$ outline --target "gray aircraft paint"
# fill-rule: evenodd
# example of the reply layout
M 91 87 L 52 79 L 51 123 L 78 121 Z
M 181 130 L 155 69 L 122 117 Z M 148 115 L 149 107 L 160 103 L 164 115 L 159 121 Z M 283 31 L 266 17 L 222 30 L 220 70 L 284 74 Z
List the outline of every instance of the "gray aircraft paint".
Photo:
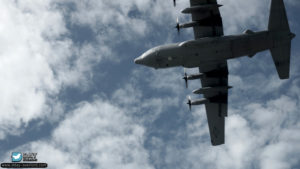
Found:
M 245 56 L 253 57 L 257 53 L 267 50 L 271 51 L 272 57 L 280 79 L 288 79 L 290 71 L 290 56 L 291 40 L 296 36 L 290 30 L 283 0 L 271 0 L 271 6 L 268 30 L 259 32 L 254 32 L 250 30 L 246 30 L 243 34 L 239 35 L 223 36 L 222 19 L 218 10 L 219 6 L 216 0 L 209 1 L 203 0 L 190 0 L 191 8 L 184 9 L 184 12 L 192 14 L 192 22 L 184 24 L 177 23 L 176 27 L 179 32 L 181 28 L 193 27 L 195 40 L 186 41 L 180 43 L 164 45 L 153 48 L 149 50 L 139 57 L 134 60 L 135 63 L 143 65 L 157 69 L 181 66 L 188 68 L 199 67 L 199 74 L 189 75 L 185 74 L 183 78 L 188 86 L 188 80 L 201 79 L 202 87 L 193 91 L 194 94 L 203 94 L 203 98 L 195 100 L 188 99 L 188 103 L 190 110 L 193 105 L 205 105 L 212 146 L 220 145 L 225 143 L 225 117 L 227 117 L 228 105 L 228 89 L 232 88 L 228 84 L 228 67 L 227 60 Z
M 243 35 L 226 36 L 213 38 L 209 37 L 196 40 L 187 41 L 179 43 L 159 46 L 151 49 L 146 52 L 141 56 L 135 59 L 135 64 L 140 64 L 158 69 L 159 68 L 165 68 L 181 66 L 188 68 L 198 67 L 204 64 L 208 64 L 211 62 L 217 62 L 218 60 L 231 59 L 240 57 L 245 56 L 252 56 L 257 53 L 269 49 L 278 47 L 286 42 L 291 40 L 295 35 L 289 32 L 278 32 L 264 31 L 260 32 L 245 31 Z M 247 32 L 252 32 L 250 33 L 245 33 Z

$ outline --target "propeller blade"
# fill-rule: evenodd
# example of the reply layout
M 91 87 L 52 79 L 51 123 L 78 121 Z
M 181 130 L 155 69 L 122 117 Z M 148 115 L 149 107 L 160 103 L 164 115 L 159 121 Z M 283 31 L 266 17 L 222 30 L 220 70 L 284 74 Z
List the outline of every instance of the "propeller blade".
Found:
M 185 80 L 186 88 L 188 88 L 188 81 L 186 77 Z
M 191 112 L 191 105 L 192 107 L 191 98 L 192 97 L 188 96 L 188 100 L 187 104 L 189 105 L 189 109 Z
M 176 30 L 177 28 L 178 34 L 180 34 L 180 29 L 179 20 L 177 16 L 176 27 L 175 25 Z
M 188 78 L 185 67 L 184 70 L 184 77 L 183 78 L 185 81 L 186 88 L 188 88 Z
M 173 0 L 174 8 L 176 5 L 176 0 Z

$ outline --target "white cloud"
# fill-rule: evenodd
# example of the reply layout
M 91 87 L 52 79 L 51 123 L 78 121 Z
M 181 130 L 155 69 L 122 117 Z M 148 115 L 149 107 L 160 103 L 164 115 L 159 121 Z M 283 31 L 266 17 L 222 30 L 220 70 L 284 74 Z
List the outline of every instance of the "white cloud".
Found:
M 221 4 L 225 6 L 220 8 L 221 14 L 223 19 L 224 25 L 225 34 L 241 33 L 245 30 L 251 28 L 255 28 L 254 32 L 255 31 L 257 31 L 266 30 L 267 28 L 269 12 L 269 7 L 270 1 L 264 1 L 258 0 L 246 1 L 224 0 L 219 0 L 220 5 Z
M 143 1 L 131 1 L 126 3 L 114 1 L 106 1 L 106 3 L 98 1 L 83 2 L 75 1 L 77 11 L 72 13 L 71 17 L 74 24 L 87 24 L 97 32 L 98 26 L 105 27 L 107 32 L 101 33 L 96 36 L 98 40 L 96 44 L 86 43 L 78 45 L 73 43 L 71 39 L 67 38 L 71 33 L 66 27 L 66 22 L 64 16 L 66 14 L 63 6 L 58 9 L 57 3 L 61 3 L 63 1 L 58 2 L 49 0 L 42 2 L 38 0 L 30 1 L 1 1 L 1 19 L 2 23 L 0 27 L 1 38 L 0 43 L 1 48 L 0 77 L 2 82 L 0 87 L 1 95 L 0 99 L 1 119 L 2 124 L 0 134 L 0 138 L 3 140 L 8 133 L 15 135 L 24 132 L 20 128 L 27 125 L 32 120 L 51 116 L 53 120 L 58 120 L 61 115 L 64 103 L 59 103 L 56 97 L 60 90 L 70 86 L 79 87 L 84 90 L 88 88 L 92 83 L 87 80 L 93 78 L 92 67 L 96 64 L 104 57 L 109 58 L 113 53 L 112 46 L 109 46 L 112 39 L 132 40 L 136 35 L 143 36 L 147 33 L 145 18 L 140 19 L 138 15 L 131 17 L 128 16 L 131 11 L 135 11 L 147 16 L 150 12 L 152 15 L 148 17 L 154 19 L 151 21 L 160 21 L 161 25 L 164 22 L 152 16 L 155 14 L 148 8 L 148 2 L 156 9 L 162 4 Z M 166 14 L 174 8 L 170 8 L 170 10 L 162 12 Z M 102 14 L 107 12 L 107 16 Z M 56 105 L 57 108 L 51 108 Z M 168 5 L 165 1 L 164 5 Z M 122 41 L 114 41 L 118 43 Z
M 273 142 L 269 145 L 265 147 L 260 157 L 262 159 L 260 164 L 261 168 L 266 169 L 272 169 L 270 168 L 278 169 L 298 167 L 299 165 L 300 146 L 299 145 L 300 137 L 299 132 L 300 128 L 300 124 L 298 122 L 297 124 L 289 128 L 282 129 L 280 133 L 278 134 L 277 139 L 278 141 Z
M 268 101 L 268 103 L 258 103 L 236 110 L 229 109 L 230 114 L 226 121 L 226 144 L 221 146 L 215 147 L 211 146 L 209 141 L 207 124 L 205 112 L 201 107 L 199 111 L 193 112 L 193 120 L 189 122 L 187 128 L 181 131 L 187 134 L 188 140 L 181 136 L 177 136 L 173 141 L 169 141 L 160 146 L 167 151 L 165 155 L 158 153 L 156 147 L 152 152 L 161 157 L 160 161 L 164 161 L 164 164 L 173 168 L 182 168 L 187 165 L 190 168 L 241 168 L 253 168 L 257 167 L 267 169 L 274 168 L 278 169 L 285 168 L 292 168 L 299 165 L 299 140 L 300 138 L 298 133 L 300 125 L 297 114 L 300 107 L 296 101 L 287 96 L 283 96 L 277 99 Z M 184 146 L 178 146 L 178 142 L 182 139 L 185 141 Z M 180 158 L 182 164 L 176 164 Z M 165 152 L 163 149 L 159 152 Z
M 48 94 L 56 93 L 59 89 L 54 78 L 51 66 L 48 62 L 51 53 L 48 52 L 51 50 L 50 44 L 43 39 L 44 32 L 48 36 L 56 37 L 59 33 L 64 34 L 66 31 L 61 23 L 61 19 L 55 10 L 46 10 L 49 6 L 49 2 L 41 3 L 31 1 L 27 3 L 10 1 L 1 1 L 1 19 L 2 23 L 0 27 L 1 36 L 0 41 L 1 46 L 0 63 L 0 74 L 1 82 L 0 89 L 1 93 L 0 100 L 1 118 L 2 130 L 0 131 L 2 140 L 8 131 L 12 134 L 16 134 L 14 128 L 20 128 L 22 124 L 26 125 L 29 121 L 40 117 L 47 108 L 46 102 Z M 46 18 L 50 18 L 49 22 L 43 22 Z M 49 28 L 53 31 L 46 32 Z
M 91 103 L 82 103 L 79 108 L 74 111 L 74 113 L 67 117 L 65 121 L 61 123 L 59 127 L 54 131 L 53 135 L 56 145 L 61 145 L 63 148 L 72 153 L 79 152 L 83 153 L 80 160 L 90 160 L 100 168 L 140 168 L 144 163 L 146 168 L 152 168 L 147 165 L 147 154 L 143 149 L 143 143 L 144 139 L 143 137 L 144 131 L 143 127 L 133 123 L 134 121 L 125 115 L 123 111 L 111 105 L 100 100 Z M 90 159 L 88 159 L 86 155 L 90 155 Z
M 185 87 L 184 81 L 182 78 L 184 73 L 183 72 L 183 68 L 181 73 L 179 70 L 181 69 L 169 68 L 171 69 L 152 70 L 151 71 L 152 76 L 146 79 L 149 84 L 150 87 L 161 91 L 168 91 L 174 93 L 175 93 L 178 95 L 183 94 Z
M 171 107 L 176 108 L 183 104 L 180 101 L 186 97 L 180 98 L 184 88 L 183 86 L 184 84 L 180 76 L 176 77 L 177 71 L 167 70 L 163 74 L 160 70 L 138 69 L 134 69 L 127 82 L 122 85 L 122 87 L 113 92 L 112 96 L 111 101 L 120 106 L 125 111 L 131 113 L 128 115 L 134 115 L 140 117 L 140 121 L 144 123 L 151 123 L 158 118 L 161 113 L 167 111 Z M 153 92 L 147 92 L 143 90 L 149 91 L 153 90 Z M 183 83 L 179 84 L 178 81 Z M 146 83 L 146 86 L 142 85 Z M 171 86 L 171 88 L 167 87 Z M 163 95 L 162 93 L 166 93 Z
M 253 103 L 246 106 L 242 105 L 236 109 L 230 108 L 226 126 L 226 144 L 218 147 L 212 147 L 210 143 L 205 111 L 204 107 L 195 108 L 191 114 L 183 114 L 193 119 L 189 119 L 171 141 L 166 141 L 162 138 L 156 137 L 150 138 L 153 149 L 146 150 L 144 146 L 148 125 L 158 118 L 161 113 L 175 107 L 179 114 L 184 109 L 182 101 L 184 86 L 180 71 L 171 70 L 165 70 L 134 72 L 132 78 L 118 89 L 112 92 L 111 101 L 114 105 L 98 98 L 92 103 L 86 102 L 80 103 L 75 110 L 67 114 L 60 124 L 53 132 L 49 141 L 42 140 L 30 143 L 18 149 L 40 153 L 38 158 L 49 163 L 49 168 L 114 168 L 153 168 L 148 159 L 152 159 L 155 166 L 170 168 L 253 168 L 290 167 L 299 163 L 296 158 L 300 150 L 291 146 L 299 147 L 299 137 L 296 133 L 299 129 L 297 110 L 299 110 L 299 100 L 295 100 L 292 96 L 300 97 L 298 83 L 296 79 L 287 94 L 280 94 L 278 99 L 268 99 L 267 103 Z M 73 24 L 84 24 L 90 26 L 97 35 L 97 45 L 86 43 L 76 47 L 70 39 L 61 39 L 61 35 L 70 34 L 64 24 L 63 15 L 50 5 L 50 1 L 28 1 L 20 3 L 18 7 L 11 1 L 3 1 L 2 20 L 13 23 L 0 26 L 1 37 L 7 36 L 4 41 L 0 41 L 1 54 L 0 71 L 3 83 L 0 89 L 4 96 L 0 96 L 2 105 L 1 110 L 12 113 L 3 115 L 0 137 L 4 138 L 8 132 L 16 134 L 21 125 L 26 124 L 34 118 L 48 117 L 57 115 L 51 109 L 59 115 L 63 114 L 63 102 L 56 107 L 51 107 L 57 102 L 47 97 L 57 95 L 61 89 L 68 86 L 89 86 L 89 77 L 94 75 L 90 68 L 104 57 L 111 57 L 114 53 L 116 43 L 127 42 L 143 37 L 147 34 L 156 33 L 151 29 L 152 24 L 167 24 L 180 14 L 175 12 L 183 6 L 187 6 L 187 2 L 179 1 L 179 6 L 173 10 L 172 1 L 140 1 L 136 0 L 126 1 L 87 1 L 83 2 L 66 0 L 63 2 L 74 2 L 77 10 L 72 12 L 71 17 Z M 242 27 L 253 26 L 263 30 L 267 22 L 268 14 L 258 15 L 267 8 L 266 2 L 256 0 L 252 2 L 220 1 L 225 6 L 221 8 L 227 32 L 238 32 Z M 265 96 L 287 84 L 278 82 L 277 77 L 268 76 L 254 72 L 252 77 L 233 76 L 233 85 L 249 91 L 254 94 L 258 93 Z M 160 97 L 150 97 L 143 92 L 147 86 L 155 94 L 165 91 L 168 96 Z M 255 78 L 266 82 L 261 83 L 260 87 L 255 89 L 255 83 L 247 84 Z M 142 12 L 136 16 L 129 18 L 129 12 Z M 238 70 L 242 68 L 238 63 L 234 63 L 234 69 Z M 147 83 L 146 87 L 137 83 L 143 79 Z M 199 82 L 192 82 L 192 88 L 198 86 Z M 260 91 L 263 87 L 270 90 Z M 276 162 L 276 166 L 269 165 Z M 34 12 L 27 12 L 34 9 Z M 7 55 L 11 57 L 1 57 Z
M 91 103 L 85 102 L 80 103 L 76 109 L 66 116 L 66 117 L 53 132 L 49 141 L 36 141 L 17 148 L 20 151 L 25 152 L 29 151 L 34 152 L 38 152 L 38 157 L 39 161 L 48 162 L 48 168 L 123 168 L 134 169 L 145 168 L 149 169 L 153 167 L 149 164 L 148 159 L 149 156 L 143 145 L 145 138 L 144 136 L 145 130 L 143 126 L 137 124 L 134 119 L 126 115 L 127 113 L 105 101 L 98 99 Z M 96 167 L 91 167 L 92 164 Z
M 110 1 L 109 0 L 99 1 L 95 0 L 85 1 L 63 0 L 65 1 L 56 1 L 59 3 L 68 3 L 74 6 L 75 10 L 66 14 L 70 16 L 72 25 L 86 25 L 90 27 L 96 35 L 97 40 L 105 45 L 110 45 L 111 47 L 126 42 L 135 43 L 142 38 L 147 36 L 149 37 L 154 36 L 160 33 L 155 26 L 156 25 L 164 26 L 165 30 L 175 30 L 174 26 L 176 21 L 176 16 L 178 16 L 180 8 L 173 8 L 173 4 L 169 1 L 133 0 L 124 1 L 120 0 Z M 168 31 L 175 36 L 174 32 Z M 169 41 L 170 37 L 165 39 Z
M 56 96 L 63 87 L 72 86 L 88 86 L 86 73 L 90 71 L 93 65 L 101 60 L 101 56 L 94 50 L 105 51 L 103 47 L 95 47 L 89 44 L 84 44 L 81 46 L 74 45 L 72 41 L 67 38 L 69 33 L 66 27 L 64 18 L 61 13 L 50 0 L 41 1 L 39 0 L 34 0 L 14 1 L 4 0 L 0 2 L 0 18 L 2 23 L 0 27 L 0 78 L 1 82 L 0 89 L 1 94 L 0 99 L 1 121 L 0 139 L 4 139 L 8 133 L 12 135 L 20 134 L 24 131 L 19 128 L 26 127 L 31 120 L 36 119 L 41 119 L 45 117 L 49 117 L 49 114 L 60 117 L 63 104 L 57 102 Z M 59 108 L 54 105 L 61 105 Z M 53 120 L 60 118 L 50 118 Z

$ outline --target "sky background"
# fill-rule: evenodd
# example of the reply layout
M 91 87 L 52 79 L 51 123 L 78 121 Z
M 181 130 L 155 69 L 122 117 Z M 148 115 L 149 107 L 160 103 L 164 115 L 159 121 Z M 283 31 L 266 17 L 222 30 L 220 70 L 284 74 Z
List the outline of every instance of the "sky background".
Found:
M 299 45 L 300 29 L 299 25 L 300 5 L 299 0 L 285 0 L 291 30 L 298 35 L 292 42 L 291 69 L 291 78 L 287 80 L 279 80 L 274 64 L 268 51 L 260 53 L 252 58 L 245 57 L 229 61 L 229 84 L 234 87 L 229 94 L 229 115 L 226 119 L 226 144 L 215 147 L 211 146 L 204 106 L 193 107 L 191 112 L 186 104 L 186 96 L 191 95 L 193 99 L 201 97 L 192 94 L 192 90 L 200 87 L 200 81 L 191 81 L 187 90 L 182 79 L 184 68 L 176 68 L 157 70 L 133 64 L 133 60 L 147 50 L 158 45 L 193 39 L 192 29 L 184 29 L 178 37 L 175 27 L 177 16 L 182 23 L 190 20 L 190 15 L 182 15 L 179 11 L 189 6 L 189 0 L 178 0 L 175 9 L 171 0 L 35 0 L 0 0 L 0 7 L 0 162 L 10 162 L 10 156 L 12 151 L 29 152 L 37 152 L 38 162 L 47 162 L 50 169 L 58 168 L 67 169 L 88 169 L 92 168 L 103 169 L 196 169 L 200 168 L 211 169 L 219 168 L 226 169 L 293 169 L 300 168 L 300 57 Z M 270 0 L 218 0 L 224 6 L 220 8 L 224 26 L 225 35 L 238 34 L 247 29 L 255 31 L 265 30 L 268 23 Z M 195 73 L 198 69 L 189 69 L 187 73 Z

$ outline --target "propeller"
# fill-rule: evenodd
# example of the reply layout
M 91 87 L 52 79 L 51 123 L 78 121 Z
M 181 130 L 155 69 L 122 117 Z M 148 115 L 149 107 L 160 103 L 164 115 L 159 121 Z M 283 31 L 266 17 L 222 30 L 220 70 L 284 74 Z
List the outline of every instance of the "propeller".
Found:
M 183 78 L 185 81 L 186 88 L 188 88 L 188 76 L 186 72 L 186 68 L 184 68 L 184 77 Z
M 178 16 L 177 19 L 175 28 L 177 29 L 179 35 L 180 33 L 180 26 Z
M 189 105 L 189 109 L 191 112 L 192 101 L 191 103 L 191 98 L 192 97 L 188 96 L 188 100 L 187 104 Z
M 173 0 L 174 8 L 176 5 L 176 0 Z

